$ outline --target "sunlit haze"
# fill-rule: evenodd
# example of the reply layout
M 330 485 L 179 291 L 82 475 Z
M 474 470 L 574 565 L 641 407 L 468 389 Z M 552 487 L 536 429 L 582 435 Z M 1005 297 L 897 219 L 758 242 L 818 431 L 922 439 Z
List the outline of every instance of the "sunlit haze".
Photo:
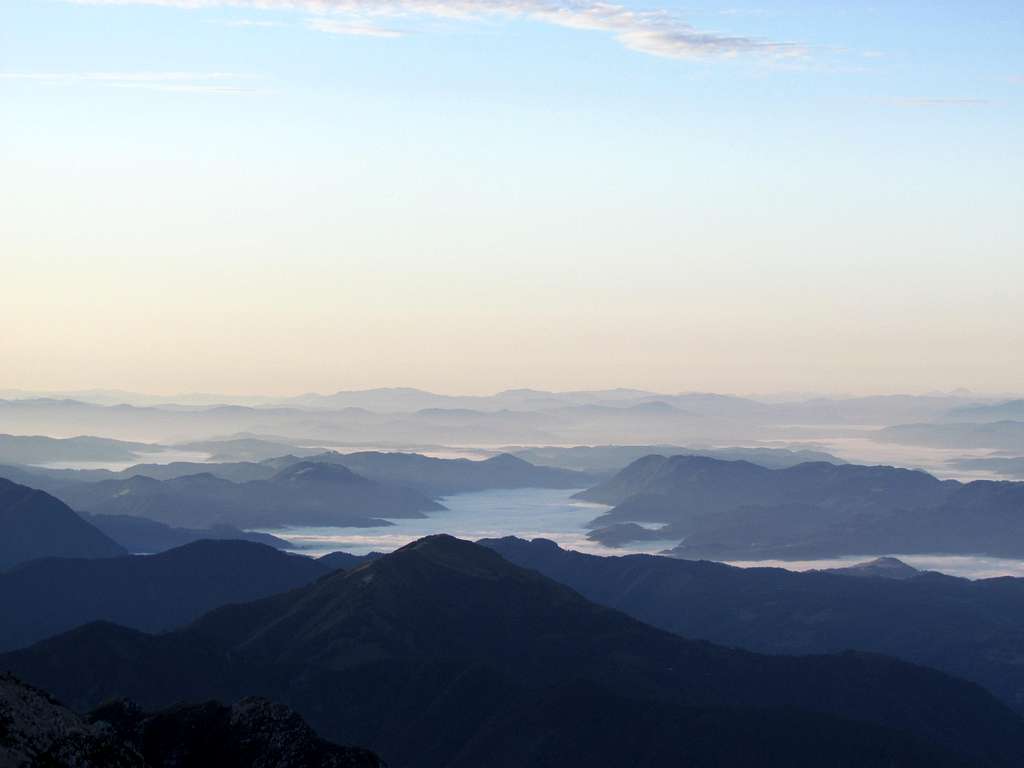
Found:
M 549 2 L 338 2 L 178 0 L 7 0 L 0 9 L 0 248 L 2 272 L 0 387 L 51 390 L 109 387 L 165 393 L 197 391 L 279 394 L 399 385 L 456 393 L 486 393 L 513 386 L 565 389 L 626 386 L 662 391 L 775 392 L 1018 391 L 1024 382 L 1024 240 L 1019 216 L 1024 207 L 1024 63 L 1020 6 L 1012 2 L 898 4 L 679 2 L 619 5 Z

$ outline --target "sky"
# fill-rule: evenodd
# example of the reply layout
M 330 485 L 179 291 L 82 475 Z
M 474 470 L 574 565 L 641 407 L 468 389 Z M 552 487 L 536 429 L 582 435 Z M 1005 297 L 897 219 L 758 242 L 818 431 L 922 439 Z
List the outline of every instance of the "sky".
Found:
M 565 389 L 629 386 L 667 392 L 918 392 L 965 387 L 981 392 L 1024 391 L 1024 7 L 1018 2 L 653 1 L 645 4 L 566 0 L 2 0 L 0 21 L 0 388 L 59 390 L 108 387 L 163 393 L 194 391 L 281 394 L 397 385 L 476 394 L 522 386 Z

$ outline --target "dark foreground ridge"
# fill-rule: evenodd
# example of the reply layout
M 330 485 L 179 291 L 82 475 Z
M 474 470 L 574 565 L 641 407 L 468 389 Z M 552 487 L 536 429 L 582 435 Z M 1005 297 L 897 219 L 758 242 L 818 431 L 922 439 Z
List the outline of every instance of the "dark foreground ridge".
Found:
M 327 739 L 370 747 L 392 765 L 421 768 L 542 765 L 729 766 L 751 765 L 820 766 L 823 754 L 836 766 L 1019 765 L 1024 757 L 1024 726 L 1018 716 L 979 687 L 925 668 L 866 653 L 801 657 L 763 656 L 684 639 L 592 603 L 538 573 L 515 566 L 487 548 L 445 536 L 430 536 L 348 572 L 338 572 L 292 592 L 211 612 L 183 631 L 153 636 L 105 623 L 92 624 L 0 658 L 0 665 L 85 711 L 111 697 L 128 697 L 151 709 L 186 701 L 262 696 L 290 705 Z
M 257 698 L 244 699 L 229 707 L 215 703 L 176 707 L 155 713 L 146 713 L 127 700 L 112 702 L 83 717 L 66 708 L 40 690 L 32 688 L 9 675 L 0 675 L 0 764 L 6 768 L 55 768 L 62 765 L 77 768 L 288 768 L 380 768 L 384 764 L 368 750 L 336 745 L 319 738 L 297 714 L 280 704 Z

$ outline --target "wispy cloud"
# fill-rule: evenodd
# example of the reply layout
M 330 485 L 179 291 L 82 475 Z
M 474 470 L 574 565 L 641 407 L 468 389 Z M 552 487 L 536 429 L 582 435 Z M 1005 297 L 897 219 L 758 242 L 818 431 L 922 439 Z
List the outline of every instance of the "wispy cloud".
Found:
M 113 87 L 215 95 L 235 95 L 259 92 L 240 83 L 247 78 L 239 74 L 215 72 L 149 72 L 0 72 L 0 81 L 26 81 L 51 84 L 72 84 L 93 83 Z
M 392 38 L 403 37 L 405 33 L 397 30 L 389 29 L 367 24 L 355 24 L 327 18 L 315 17 L 307 20 L 307 26 L 312 29 L 323 32 L 340 35 L 386 38 Z
M 268 28 L 282 26 L 279 22 L 265 20 L 245 19 L 236 19 L 232 20 L 227 20 L 220 23 L 224 26 L 240 28 Z
M 803 57 L 808 49 L 798 43 L 774 41 L 697 29 L 674 11 L 666 9 L 641 10 L 601 0 L 67 0 L 80 4 L 109 5 L 153 5 L 191 9 L 214 8 L 244 8 L 250 10 L 302 12 L 316 14 L 309 26 L 317 30 L 337 34 L 359 34 L 380 37 L 401 37 L 403 32 L 377 27 L 372 21 L 379 18 L 476 20 L 495 17 L 526 19 L 562 27 L 610 34 L 627 48 L 656 56 L 683 59 L 755 56 L 775 59 Z
M 979 98 L 937 97 L 899 97 L 888 100 L 892 103 L 908 106 L 950 106 L 954 107 L 959 106 L 969 107 L 987 105 L 992 103 L 991 99 Z

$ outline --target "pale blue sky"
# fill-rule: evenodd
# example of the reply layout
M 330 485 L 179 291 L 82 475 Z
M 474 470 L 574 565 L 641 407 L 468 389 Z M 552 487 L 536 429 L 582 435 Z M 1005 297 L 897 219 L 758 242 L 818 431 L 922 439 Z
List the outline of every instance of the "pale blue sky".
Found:
M 0 248 L 3 260 L 0 388 L 120 387 L 159 391 L 295 392 L 398 384 L 472 393 L 519 385 L 557 388 L 635 386 L 657 389 L 911 391 L 962 386 L 1001 391 L 1024 389 L 1024 9 L 1017 3 L 685 2 L 617 5 L 520 0 L 288 2 L 5 0 L 0 6 Z

